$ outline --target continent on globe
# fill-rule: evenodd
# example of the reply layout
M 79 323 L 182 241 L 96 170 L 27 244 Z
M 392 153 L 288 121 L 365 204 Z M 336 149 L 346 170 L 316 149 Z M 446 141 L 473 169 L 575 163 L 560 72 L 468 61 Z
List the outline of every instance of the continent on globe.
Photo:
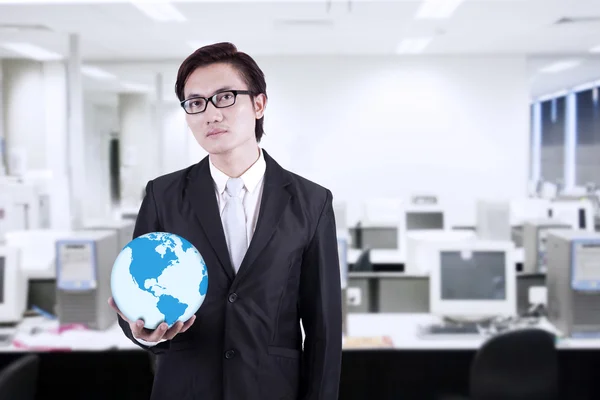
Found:
M 204 260 L 195 247 L 185 239 L 175 234 L 160 232 L 156 232 L 143 235 L 131 241 L 121 252 L 114 262 L 111 279 L 111 287 L 115 302 L 123 314 L 131 321 L 142 319 L 147 329 L 155 329 L 161 322 L 166 322 L 170 328 L 177 321 L 186 321 L 197 312 L 203 302 L 208 290 L 208 273 Z

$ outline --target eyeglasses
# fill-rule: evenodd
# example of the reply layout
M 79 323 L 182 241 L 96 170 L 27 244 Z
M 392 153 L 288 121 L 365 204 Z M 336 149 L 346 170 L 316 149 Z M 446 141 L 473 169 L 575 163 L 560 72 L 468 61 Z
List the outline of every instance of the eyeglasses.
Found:
M 245 94 L 250 96 L 251 92 L 246 90 L 227 90 L 225 91 L 218 92 L 209 98 L 201 97 L 193 97 L 185 100 L 180 103 L 187 114 L 196 114 L 204 112 L 206 110 L 209 101 L 217 108 L 224 108 L 232 106 L 235 104 L 237 96 Z

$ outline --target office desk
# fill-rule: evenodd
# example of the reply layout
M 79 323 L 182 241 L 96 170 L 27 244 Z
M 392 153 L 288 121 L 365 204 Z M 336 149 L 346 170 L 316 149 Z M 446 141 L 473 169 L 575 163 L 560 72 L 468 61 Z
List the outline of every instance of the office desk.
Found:
M 41 317 L 28 317 L 18 326 L 12 345 L 0 347 L 0 369 L 27 353 L 37 353 L 40 357 L 40 370 L 37 388 L 37 399 L 46 399 L 58 397 L 64 400 L 103 400 L 110 399 L 145 400 L 149 399 L 153 380 L 152 361 L 149 354 L 126 338 L 117 324 L 103 332 L 80 329 L 76 327 L 59 332 L 57 320 L 48 320 Z
M 117 322 L 110 328 L 104 331 L 91 330 L 75 325 L 64 326 L 60 328 L 57 320 L 52 320 L 39 316 L 25 318 L 17 327 L 12 343 L 7 346 L 0 346 L 0 352 L 47 351 L 95 351 L 118 350 L 143 350 L 128 339 L 124 335 Z
M 389 336 L 394 344 L 393 349 L 398 350 L 478 350 L 487 338 L 483 336 L 477 338 L 469 337 L 444 338 L 420 337 L 418 333 L 420 325 L 425 325 L 440 322 L 440 318 L 426 313 L 404 314 L 378 313 L 380 314 L 349 314 L 347 320 L 349 336 L 369 337 L 374 336 Z M 563 338 L 553 325 L 543 318 L 539 323 L 529 326 L 544 329 L 559 336 L 557 348 L 561 350 L 567 349 L 574 350 L 600 350 L 600 338 L 581 339 Z M 360 351 L 363 349 L 347 349 L 351 351 Z
M 473 339 L 420 339 L 417 334 L 418 324 L 432 322 L 437 319 L 428 314 L 355 314 L 348 316 L 349 334 L 358 336 L 387 335 L 391 337 L 394 343 L 393 348 L 367 349 L 344 349 L 340 391 L 340 399 L 349 400 L 381 399 L 424 400 L 438 400 L 444 395 L 468 395 L 469 375 L 472 360 L 485 338 Z M 572 400 L 591 400 L 600 398 L 597 382 L 600 375 L 600 339 L 563 339 L 558 342 L 559 356 L 561 399 Z M 542 322 L 541 327 L 550 330 L 555 329 L 546 322 Z
M 482 340 L 442 341 L 423 340 L 418 338 L 415 330 L 419 323 L 429 322 L 434 317 L 424 314 L 350 314 L 348 318 L 349 336 L 390 335 L 396 343 L 393 349 L 343 349 L 340 400 L 346 400 L 435 400 L 439 394 L 467 394 L 470 363 Z M 61 400 L 97 400 L 146 400 L 150 397 L 153 375 L 147 352 L 140 350 L 127 339 L 122 341 L 118 329 L 107 331 L 104 341 L 96 332 L 71 334 L 76 351 L 61 351 L 57 352 L 37 351 L 41 357 L 38 399 L 60 396 Z M 591 400 L 600 398 L 596 385 L 600 370 L 600 343 L 596 340 L 564 341 L 559 344 L 560 349 L 561 383 L 567 400 Z M 13 350 L 0 353 L 0 368 L 24 353 Z M 26 322 L 31 327 L 35 326 L 35 321 L 31 320 Z M 87 347 L 84 343 L 85 334 L 90 342 Z M 101 340 L 104 344 L 90 343 Z M 26 334 L 27 330 L 23 330 L 21 338 Z

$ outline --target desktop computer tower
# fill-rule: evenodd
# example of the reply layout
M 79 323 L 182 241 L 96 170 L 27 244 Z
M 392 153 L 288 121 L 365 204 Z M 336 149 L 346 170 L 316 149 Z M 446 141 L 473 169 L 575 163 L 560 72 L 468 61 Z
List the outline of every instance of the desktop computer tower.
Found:
M 568 337 L 600 337 L 600 233 L 578 230 L 558 230 L 549 232 L 547 245 L 548 267 L 546 282 L 547 288 L 547 298 L 548 318 L 562 334 Z
M 523 229 L 523 245 L 525 256 L 523 268 L 523 272 L 529 274 L 545 273 L 547 268 L 547 263 L 546 244 L 548 231 L 554 229 L 571 229 L 571 225 L 550 219 L 537 219 L 524 222 Z
M 111 294 L 110 278 L 115 258 L 114 256 L 118 241 L 116 231 L 75 231 L 70 237 L 62 239 L 56 241 L 56 275 L 57 297 L 57 313 L 60 324 L 81 323 L 92 329 L 105 330 L 116 322 L 116 315 L 107 302 Z

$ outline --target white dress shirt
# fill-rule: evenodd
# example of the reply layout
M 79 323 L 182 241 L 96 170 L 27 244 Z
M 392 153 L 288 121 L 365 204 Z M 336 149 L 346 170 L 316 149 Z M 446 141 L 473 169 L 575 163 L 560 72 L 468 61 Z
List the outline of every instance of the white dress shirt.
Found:
M 249 245 L 255 230 L 259 212 L 264 183 L 264 176 L 266 169 L 266 163 L 262 152 L 259 148 L 259 158 L 244 174 L 240 176 L 244 184 L 242 196 L 243 205 L 246 217 L 247 247 Z M 222 216 L 227 198 L 225 191 L 226 184 L 229 178 L 226 174 L 221 171 L 210 162 L 210 172 L 214 182 L 220 215 Z
M 247 246 L 249 245 L 255 230 L 258 218 L 264 184 L 264 176 L 266 169 L 266 163 L 261 149 L 259 147 L 259 158 L 244 174 L 240 176 L 244 184 L 242 196 L 244 209 L 246 218 Z M 227 197 L 225 189 L 229 176 L 218 169 L 209 159 L 210 172 L 215 186 L 215 192 L 219 208 L 219 212 L 221 216 L 223 212 Z M 136 338 L 137 341 L 146 346 L 154 346 L 159 342 L 149 342 Z

